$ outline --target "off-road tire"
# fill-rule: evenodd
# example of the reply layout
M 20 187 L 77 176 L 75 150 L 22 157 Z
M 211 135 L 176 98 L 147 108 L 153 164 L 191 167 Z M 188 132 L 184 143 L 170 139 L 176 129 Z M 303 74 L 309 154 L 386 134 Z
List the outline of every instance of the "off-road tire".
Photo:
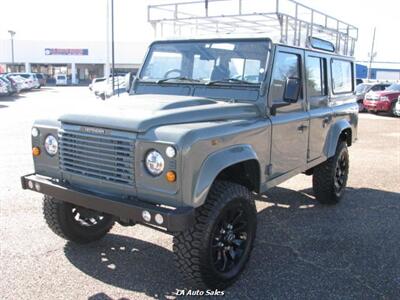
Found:
M 313 188 L 316 198 L 320 203 L 325 204 L 335 204 L 339 202 L 343 195 L 346 187 L 349 169 L 349 156 L 346 142 L 342 141 L 339 141 L 336 151 L 335 155 L 326 161 L 319 165 L 314 168 L 313 177 Z M 339 191 L 335 186 L 335 177 L 337 174 L 337 168 L 339 160 L 343 158 L 343 156 L 346 164 L 344 172 L 345 172 L 343 184 Z
M 45 195 L 43 199 L 43 214 L 47 224 L 52 231 L 59 236 L 67 240 L 81 244 L 93 242 L 98 240 L 105 236 L 112 228 L 115 222 L 113 217 L 106 214 L 102 214 L 103 218 L 101 222 L 92 227 L 86 227 L 77 223 L 73 217 L 72 212 L 74 205 L 61 201 L 49 196 Z
M 252 193 L 245 187 L 241 185 L 224 181 L 216 181 L 212 187 L 205 203 L 195 211 L 195 224 L 190 228 L 183 232 L 174 234 L 173 243 L 173 248 L 176 266 L 181 272 L 188 286 L 198 288 L 214 288 L 222 289 L 233 283 L 239 276 L 242 272 L 249 258 L 254 244 L 257 222 L 257 214 Z M 236 210 L 243 212 L 248 220 L 248 229 L 249 233 L 246 237 L 246 243 L 238 264 L 236 269 L 232 270 L 229 274 L 224 274 L 218 271 L 213 263 L 212 244 L 215 241 L 213 232 L 218 231 L 222 216 Z

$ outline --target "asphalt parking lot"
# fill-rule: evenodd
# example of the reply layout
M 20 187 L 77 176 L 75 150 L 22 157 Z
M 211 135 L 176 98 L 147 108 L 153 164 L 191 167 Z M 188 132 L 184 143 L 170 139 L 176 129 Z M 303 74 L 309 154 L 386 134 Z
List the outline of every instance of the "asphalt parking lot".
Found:
M 271 190 L 257 201 L 258 217 L 258 236 L 249 265 L 237 283 L 225 292 L 225 299 L 398 299 L 400 294 L 400 119 L 387 116 L 360 114 L 358 142 L 350 148 L 350 175 L 347 192 L 342 202 L 336 206 L 323 206 L 316 203 L 311 190 L 311 177 L 300 175 Z M 64 241 L 52 233 L 43 220 L 41 206 L 41 195 L 20 189 L 19 177 L 33 170 L 30 145 L 30 129 L 34 119 L 52 116 L 66 109 L 84 104 L 89 106 L 97 103 L 86 87 L 47 88 L 23 94 L 17 98 L 0 98 L 0 222 L 1 272 L 0 281 L 1 299 L 123 299 L 174 298 L 175 290 L 184 288 L 174 267 L 171 237 L 142 226 L 127 227 L 116 225 L 108 236 L 101 241 L 85 246 L 80 246 Z

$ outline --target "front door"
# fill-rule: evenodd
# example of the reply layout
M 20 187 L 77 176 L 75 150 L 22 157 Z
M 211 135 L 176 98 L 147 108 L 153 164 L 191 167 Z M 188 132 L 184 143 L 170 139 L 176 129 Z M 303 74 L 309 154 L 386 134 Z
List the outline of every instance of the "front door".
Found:
M 282 46 L 278 46 L 276 50 L 272 73 L 271 82 L 268 99 L 270 105 L 283 103 L 285 86 L 287 78 L 297 78 L 301 80 L 302 86 L 299 98 L 297 102 L 286 106 L 277 108 L 275 112 L 271 116 L 272 125 L 271 160 L 270 178 L 275 178 L 305 165 L 307 160 L 308 128 L 309 130 L 309 116 L 304 98 L 304 75 L 302 71 L 302 63 L 305 51 Z

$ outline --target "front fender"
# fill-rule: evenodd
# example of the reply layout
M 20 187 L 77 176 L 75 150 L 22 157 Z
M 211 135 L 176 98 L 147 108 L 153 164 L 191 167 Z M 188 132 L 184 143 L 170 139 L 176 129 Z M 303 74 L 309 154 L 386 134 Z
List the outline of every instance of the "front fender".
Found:
M 328 136 L 327 142 L 325 148 L 325 156 L 329 158 L 335 155 L 337 144 L 340 136 L 343 131 L 348 129 L 352 130 L 352 127 L 348 120 L 344 119 L 342 119 L 333 124 L 329 131 Z
M 193 191 L 193 204 L 197 207 L 202 205 L 205 201 L 212 184 L 220 172 L 226 168 L 235 164 L 248 160 L 255 159 L 258 161 L 258 158 L 256 153 L 250 145 L 243 144 L 245 145 L 236 145 L 226 148 L 220 150 L 216 152 L 209 155 L 202 165 L 198 176 L 196 182 L 195 187 Z

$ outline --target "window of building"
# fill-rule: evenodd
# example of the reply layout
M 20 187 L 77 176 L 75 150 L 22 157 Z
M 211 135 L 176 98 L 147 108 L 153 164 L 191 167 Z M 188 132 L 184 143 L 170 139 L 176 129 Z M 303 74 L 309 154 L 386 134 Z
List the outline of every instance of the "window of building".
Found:
M 352 62 L 346 61 L 344 60 L 332 59 L 331 66 L 331 71 L 333 88 L 333 92 L 336 94 L 345 93 L 349 93 L 353 91 L 353 73 Z
M 272 75 L 272 82 L 270 90 L 270 97 L 273 102 L 282 102 L 287 78 L 301 78 L 300 73 L 300 56 L 293 53 L 279 52 L 275 59 L 274 67 Z
M 307 91 L 308 97 L 319 97 L 327 95 L 326 86 L 326 59 L 317 57 L 307 57 L 306 65 L 307 87 Z

